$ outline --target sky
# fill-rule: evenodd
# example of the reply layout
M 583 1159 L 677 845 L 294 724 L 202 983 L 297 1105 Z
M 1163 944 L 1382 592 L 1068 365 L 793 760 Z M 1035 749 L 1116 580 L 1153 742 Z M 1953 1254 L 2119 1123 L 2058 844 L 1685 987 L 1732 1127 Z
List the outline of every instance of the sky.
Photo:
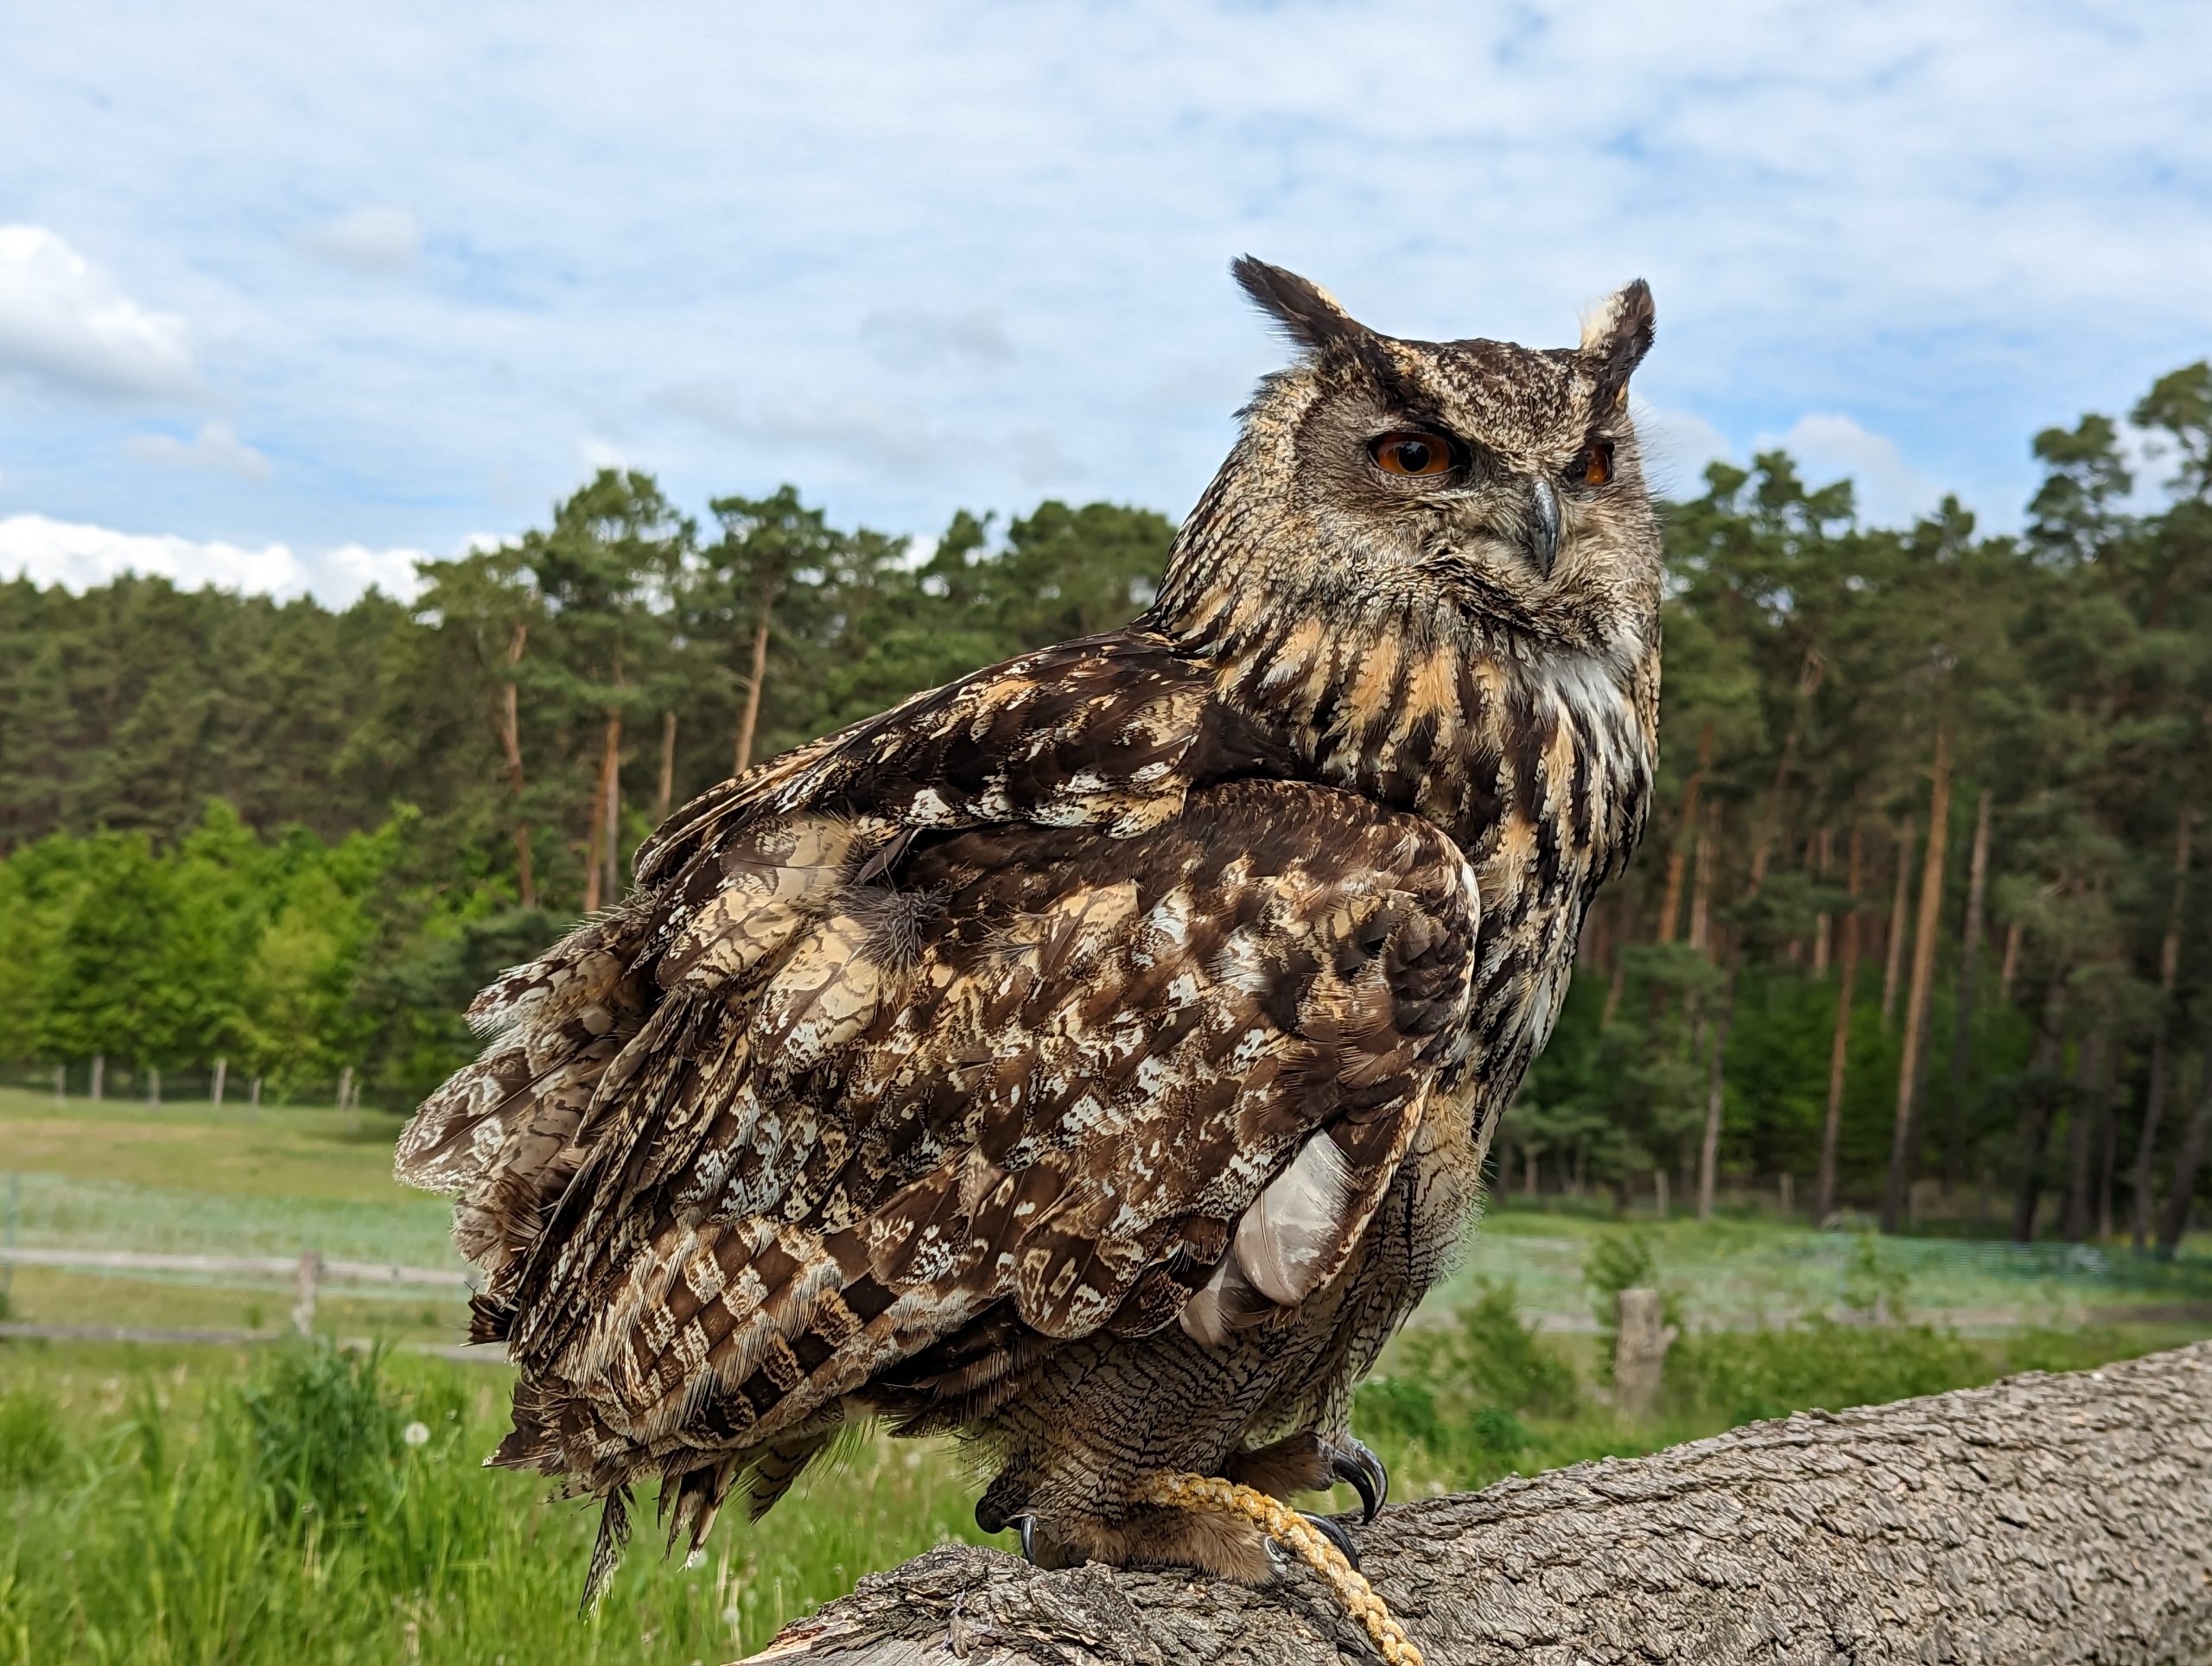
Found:
M 1226 262 L 1249 251 L 1321 281 L 1370 326 L 1399 335 L 1571 344 L 1580 313 L 1632 276 L 1653 284 L 1661 327 L 1636 394 L 1662 485 L 1694 493 L 1707 461 L 1785 445 L 1815 482 L 1851 474 L 1867 521 L 1901 522 L 1954 492 L 1993 528 L 2015 527 L 2034 482 L 2031 436 L 2089 409 L 2123 413 L 2157 376 L 2212 349 L 2212 9 L 2159 0 L 2096 7 L 2004 1 L 1659 4 L 947 3 L 137 5 L 0 8 L 0 572 L 82 586 L 126 569 L 341 603 L 372 582 L 405 594 L 416 558 L 519 532 L 601 465 L 649 468 L 685 508 L 793 481 L 837 522 L 928 536 L 959 506 L 1020 514 L 1045 497 L 1134 502 L 1180 516 L 1218 462 L 1249 385 L 1283 353 L 1228 282 Z

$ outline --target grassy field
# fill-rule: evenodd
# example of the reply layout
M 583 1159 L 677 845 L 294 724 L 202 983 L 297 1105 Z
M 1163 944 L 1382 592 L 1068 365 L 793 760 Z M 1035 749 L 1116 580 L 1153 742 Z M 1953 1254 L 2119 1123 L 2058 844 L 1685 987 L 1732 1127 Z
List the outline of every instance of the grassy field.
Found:
M 408 1353 L 404 1344 L 452 1341 L 461 1321 L 457 1299 L 327 1288 L 316 1313 L 322 1341 L 242 1348 L 0 1341 L 0 1662 L 461 1662 L 487 1666 L 730 1660 L 868 1572 L 974 1530 L 969 1484 L 951 1447 L 867 1439 L 813 1477 L 760 1528 L 726 1522 L 699 1567 L 662 1560 L 644 1499 L 636 1546 L 611 1598 L 588 1621 L 573 1615 L 594 1518 L 584 1505 L 547 1498 L 544 1482 L 479 1467 L 502 1428 L 505 1369 Z M 1751 1218 L 1623 1224 L 1574 1213 L 1509 1207 L 1492 1217 L 1465 1271 L 1394 1346 L 1358 1403 L 1360 1428 L 1390 1462 L 1402 1497 L 1608 1454 L 1632 1454 L 1800 1407 L 1879 1402 L 2033 1368 L 2073 1369 L 2212 1332 L 2212 1269 L 2200 1253 L 2163 1269 L 2115 1253 L 1818 1234 Z M 16 1172 L 21 1243 L 287 1256 L 310 1243 L 332 1256 L 446 1267 L 445 1205 L 388 1178 L 393 1119 L 312 1109 L 95 1106 L 0 1091 L 0 1165 Z M 289 1293 L 274 1282 L 20 1269 L 12 1281 L 18 1319 L 260 1331 L 282 1325 Z M 1659 1415 L 1630 1427 L 1610 1410 L 1586 1269 L 1604 1262 L 1658 1280 L 1684 1326 Z M 1876 1300 L 1913 1323 L 1864 1323 Z M 328 1338 L 394 1344 L 390 1351 L 331 1347 Z

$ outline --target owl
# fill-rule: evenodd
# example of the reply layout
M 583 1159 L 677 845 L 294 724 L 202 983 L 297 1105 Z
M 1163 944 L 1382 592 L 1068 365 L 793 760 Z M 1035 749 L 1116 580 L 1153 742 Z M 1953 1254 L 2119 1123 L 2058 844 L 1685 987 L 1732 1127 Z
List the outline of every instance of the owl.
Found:
M 934 690 L 728 780 L 674 814 L 639 852 L 631 894 L 482 993 L 469 1011 L 487 1046 L 418 1110 L 398 1144 L 400 1177 L 456 1196 L 455 1242 L 482 1273 L 471 1334 L 505 1344 L 518 1370 L 512 1428 L 493 1461 L 544 1472 L 606 1501 L 587 1593 L 602 1590 L 626 1539 L 632 1489 L 652 1481 L 671 1544 L 696 1549 L 734 1492 L 757 1518 L 849 1424 L 880 1419 L 897 1435 L 957 1433 L 985 1476 L 976 1517 L 1039 1561 L 1180 1564 L 1249 1581 L 1270 1576 L 1267 1541 L 1243 1519 L 1146 1502 L 1147 1477 L 1196 1471 L 1285 1498 L 1347 1480 L 1374 1513 L 1387 1478 L 1351 1427 L 1351 1389 L 1464 1240 L 1494 1126 L 1558 1013 L 1585 909 L 1640 837 L 1655 765 L 1661 548 L 1626 399 L 1655 318 L 1640 280 L 1595 310 L 1573 349 L 1391 338 L 1363 326 L 1314 283 L 1248 258 L 1233 271 L 1293 349 L 1243 410 L 1240 437 L 1176 537 L 1154 604 L 1128 627 L 1033 652 Z

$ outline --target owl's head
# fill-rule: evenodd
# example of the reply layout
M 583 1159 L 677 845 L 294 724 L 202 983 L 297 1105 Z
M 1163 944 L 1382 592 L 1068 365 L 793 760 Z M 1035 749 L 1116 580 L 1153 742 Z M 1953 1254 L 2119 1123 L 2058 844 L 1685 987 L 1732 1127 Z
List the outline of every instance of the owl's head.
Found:
M 1388 337 L 1357 321 L 1325 290 L 1299 276 L 1248 257 L 1235 263 L 1234 276 L 1300 352 L 1294 365 L 1266 378 L 1243 416 L 1243 436 L 1184 531 L 1162 598 L 1198 606 L 1226 582 L 1262 586 L 1303 612 L 1384 607 L 1413 617 L 1461 618 L 1478 631 L 1586 650 L 1639 652 L 1650 632 L 1659 597 L 1660 543 L 1627 406 L 1629 380 L 1653 341 L 1653 300 L 1641 279 L 1619 290 L 1590 316 L 1577 347 L 1541 351 L 1483 339 L 1435 342 Z

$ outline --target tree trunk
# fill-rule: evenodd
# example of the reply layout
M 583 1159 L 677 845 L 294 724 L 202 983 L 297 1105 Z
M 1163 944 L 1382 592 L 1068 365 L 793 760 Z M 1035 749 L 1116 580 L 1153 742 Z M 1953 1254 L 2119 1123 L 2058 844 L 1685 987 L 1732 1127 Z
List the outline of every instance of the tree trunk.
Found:
M 1736 995 L 1736 977 L 1732 965 L 1728 972 L 1719 1015 L 1713 1026 L 1709 1043 L 1706 1115 L 1700 1142 L 1697 1215 L 1700 1223 L 1709 1221 L 1713 1214 L 1717 1179 L 1718 1150 L 1725 1099 L 1726 1046 L 1732 1025 Z
M 1625 989 L 1626 963 L 1624 951 L 1630 940 L 1634 922 L 1632 893 L 1626 881 L 1618 881 L 1618 920 L 1611 937 L 1611 958 L 1606 994 L 1599 1021 L 1600 1033 L 1610 1029 L 1615 1020 Z
M 2079 1242 L 2087 1237 L 2089 1224 L 2089 1199 L 2091 1133 L 2097 1119 L 2097 1102 L 2108 1094 L 2106 1059 L 2107 1039 L 2101 1030 L 2093 1030 L 2083 1042 L 2078 1064 L 2076 1087 L 2069 1116 L 2068 1188 L 2061 1235 L 2069 1241 Z
M 1711 907 L 1716 836 L 1713 817 L 1708 809 L 1697 836 L 1688 938 L 1688 947 L 1709 955 L 1712 948 Z
M 2109 1243 L 2113 1236 L 2113 1195 L 2119 1119 L 2115 1108 L 2118 1080 L 2125 1078 L 2126 1068 L 2116 1061 L 2108 1077 L 2107 1090 L 2101 1095 L 2095 1138 L 2098 1148 L 2096 1189 L 2096 1230 L 2099 1242 Z
M 1834 921 L 1831 913 L 1824 910 L 1816 915 L 1811 970 L 1815 980 L 1825 979 L 1831 967 L 1834 948 Z M 1812 863 L 1815 877 L 1823 881 L 1827 878 L 1832 861 L 1832 830 L 1823 826 L 1815 836 Z
M 2021 924 L 2017 919 L 2007 925 L 2005 951 L 2000 963 L 1999 980 L 1999 1004 L 2009 1002 L 2019 961 L 2023 934 Z
M 96 1052 L 92 1059 L 90 1073 L 89 1097 L 94 1103 L 104 1100 L 105 1074 L 105 1059 L 104 1053 Z
M 2069 996 L 2067 968 L 2056 970 L 2045 997 L 2042 1021 L 2032 1053 L 2016 1128 L 2016 1159 L 2019 1171 L 2012 1232 L 2015 1243 L 2033 1242 L 2042 1189 L 2044 1157 L 2052 1112 L 2061 1087 L 2056 1078 L 2063 1049 Z
M 1941 1178 L 1947 1195 L 1956 1183 L 1963 1157 L 1965 1110 L 1973 1050 L 1975 989 L 1980 949 L 1985 928 L 1986 887 L 1992 801 L 1992 792 L 1985 787 L 1979 796 L 1970 863 L 1967 907 L 1956 995 L 1957 1006 L 1950 1070 L 1950 1088 Z
M 526 644 L 528 624 L 519 622 L 514 626 L 506 656 L 510 674 L 503 682 L 494 723 L 503 750 L 514 808 L 513 836 L 517 860 L 519 897 L 522 907 L 532 910 L 537 906 L 532 867 L 531 828 L 524 811 L 525 777 L 518 736 L 518 695 L 512 672 L 520 662 Z
M 2177 1251 L 2189 1224 L 2198 1172 L 2212 1139 L 2212 1046 L 2207 1046 L 2198 1103 L 2177 1156 L 2170 1191 L 2158 1235 L 2158 1250 L 2163 1256 L 2171 1257 Z
M 602 848 L 604 868 L 603 897 L 609 906 L 620 899 L 620 752 L 623 716 L 619 708 L 608 711 L 605 732 L 602 766 L 603 789 L 601 806 L 603 818 Z
M 1715 730 L 1709 720 L 1701 728 L 1695 766 L 1685 785 L 1682 809 L 1677 823 L 1676 836 L 1669 856 L 1664 892 L 1656 940 L 1662 944 L 1675 942 L 1681 908 L 1686 866 L 1691 844 L 1698 836 L 1700 799 L 1713 751 Z
M 1780 836 L 1789 779 L 1800 742 L 1803 717 L 1808 703 L 1819 686 L 1824 667 L 1819 654 L 1808 652 L 1802 663 L 1790 721 L 1779 757 L 1751 857 L 1747 895 L 1756 897 L 1763 887 L 1775 843 Z
M 1433 1666 L 1513 1666 L 1663 1659 L 1713 1666 L 1862 1666 L 2035 1661 L 2048 1666 L 2139 1666 L 2212 1658 L 2212 1343 L 2085 1372 L 2023 1375 L 1982 1389 L 1757 1424 L 1631 1461 L 1605 1459 L 1388 1509 L 1370 1528 L 1352 1528 L 1365 1574 Z M 792 1622 L 755 1661 L 772 1666 L 915 1666 L 957 1660 L 991 1665 L 1336 1666 L 1376 1658 L 1363 1631 L 1302 1567 L 1257 1590 L 1179 1571 L 1039 1570 L 998 1549 L 947 1544 L 861 1586 L 815 1616 Z
M 219 1108 L 223 1103 L 227 1066 L 226 1058 L 218 1057 L 214 1062 L 211 1089 L 211 1106 Z
M 1881 1025 L 1885 1032 L 1891 1026 L 1901 977 L 1909 900 L 1909 872 L 1916 838 L 1910 818 L 1906 819 L 1898 831 L 1895 858 L 1894 893 L 1885 940 L 1885 963 L 1881 1008 Z
M 766 653 L 770 638 L 774 586 L 764 583 L 760 597 L 757 618 L 751 648 L 750 671 L 746 685 L 746 697 L 735 740 L 734 774 L 742 776 L 751 765 L 764 684 Z
M 659 773 L 654 820 L 657 826 L 666 818 L 672 806 L 677 715 L 672 709 L 664 713 Z
M 2131 1183 L 2131 1242 L 2139 1253 L 2145 1248 L 2151 1229 L 2152 1168 L 2171 1077 L 2170 1033 L 2183 924 L 2187 872 L 2190 861 L 2193 812 L 2184 806 L 2178 819 L 2171 895 L 2160 962 L 2161 997 L 2153 1033 L 2149 1077 Z
M 1939 722 L 1936 738 L 1928 842 L 1926 845 L 1899 1071 L 1892 1150 L 1882 1215 L 1882 1230 L 1891 1233 L 1898 1230 L 1908 1191 L 1917 1175 L 1925 1072 L 1923 1063 L 1927 1041 L 1928 1015 L 1942 906 L 1951 766 L 1949 727 Z
M 1864 842 L 1861 824 L 1854 819 L 1849 834 L 1847 855 L 1847 904 L 1840 923 L 1840 977 L 1829 1067 L 1827 1099 L 1811 1222 L 1816 1228 L 1832 1214 L 1835 1200 L 1840 1124 L 1845 1094 L 1853 994 L 1858 976 L 1860 930 L 1856 904 L 1863 881 Z

